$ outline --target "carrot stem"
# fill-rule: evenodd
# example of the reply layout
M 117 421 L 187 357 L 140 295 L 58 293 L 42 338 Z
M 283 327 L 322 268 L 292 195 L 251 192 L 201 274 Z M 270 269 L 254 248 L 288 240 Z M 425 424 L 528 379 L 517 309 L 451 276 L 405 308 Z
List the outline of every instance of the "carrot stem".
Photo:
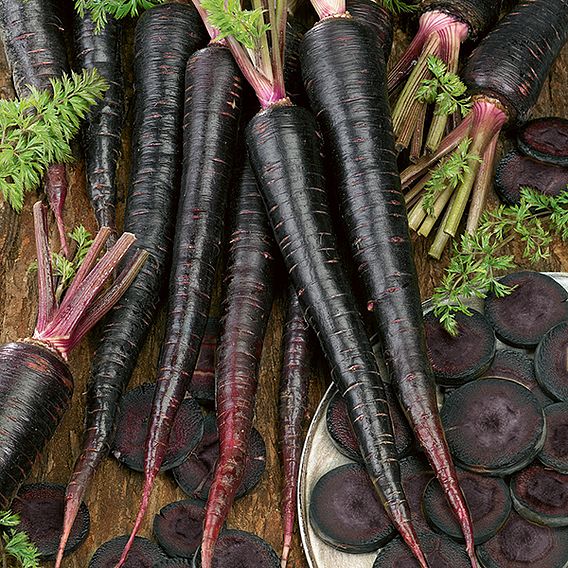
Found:
M 51 255 L 48 239 L 47 214 L 46 209 L 41 202 L 36 202 L 33 208 L 33 212 L 38 270 L 38 292 L 39 298 L 38 315 L 36 327 L 36 332 L 43 332 L 51 319 L 56 306 L 55 294 L 53 282 Z
M 472 233 L 476 230 L 481 216 L 484 209 L 487 197 L 491 184 L 493 174 L 496 150 L 498 139 L 498 134 L 496 134 L 489 144 L 483 155 L 482 161 L 473 189 L 472 203 L 469 210 L 466 228 L 467 232 Z
M 472 142 L 469 151 L 468 165 L 470 170 L 465 172 L 463 181 L 457 189 L 456 197 L 443 230 L 451 236 L 455 236 L 465 209 L 480 166 L 480 159 L 488 145 L 500 130 L 506 119 L 506 114 L 493 103 L 488 101 L 479 100 L 474 103 L 472 112 L 473 118 L 473 123 L 471 136 Z

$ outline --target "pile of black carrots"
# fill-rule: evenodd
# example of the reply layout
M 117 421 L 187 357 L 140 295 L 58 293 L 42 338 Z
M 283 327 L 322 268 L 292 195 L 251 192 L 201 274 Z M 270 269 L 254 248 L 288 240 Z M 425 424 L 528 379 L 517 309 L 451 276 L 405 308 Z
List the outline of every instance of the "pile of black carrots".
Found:
M 216 401 L 220 454 L 206 509 L 201 555 L 203 568 L 211 568 L 215 545 L 242 477 L 253 418 L 261 350 L 274 296 L 277 265 L 284 263 L 290 282 L 281 391 L 284 541 L 282 558 L 285 565 L 294 524 L 296 488 L 306 401 L 306 366 L 317 337 L 338 390 L 344 398 L 369 476 L 392 520 L 422 567 L 427 568 L 402 487 L 389 408 L 369 336 L 377 336 L 397 398 L 461 525 L 471 565 L 477 566 L 470 516 L 461 491 L 438 414 L 433 376 L 426 355 L 421 303 L 397 161 L 388 95 L 386 65 L 392 35 L 390 12 L 370 0 L 313 0 L 319 18 L 300 43 L 287 18 L 285 2 L 266 3 L 269 35 L 259 37 L 256 51 L 224 32 L 213 1 L 195 2 L 196 6 L 168 3 L 144 11 L 136 25 L 134 65 L 135 107 L 131 146 L 132 161 L 123 230 L 137 239 L 122 262 L 115 290 L 134 280 L 112 309 L 100 292 L 99 272 L 109 275 L 125 252 L 124 235 L 107 254 L 107 265 L 73 285 L 60 307 L 53 305 L 45 239 L 40 239 L 40 314 L 34 339 L 0 348 L 0 422 L 26 423 L 45 402 L 41 397 L 6 409 L 15 356 L 46 359 L 44 376 L 26 363 L 21 379 L 60 392 L 46 377 L 59 380 L 66 354 L 104 312 L 109 310 L 90 369 L 83 448 L 67 488 L 64 530 L 56 566 L 61 566 L 66 539 L 97 467 L 106 456 L 113 437 L 117 409 L 155 315 L 164 282 L 169 281 L 166 331 L 156 369 L 157 384 L 145 447 L 145 485 L 132 535 L 117 566 L 122 566 L 146 511 L 152 487 L 164 458 L 171 427 L 194 370 L 207 321 L 225 227 L 226 210 L 231 212 L 216 374 Z M 463 74 L 474 97 L 473 112 L 438 142 L 445 125 L 436 124 L 434 147 L 403 173 L 407 185 L 470 136 L 475 152 L 491 165 L 500 127 L 524 118 L 535 102 L 552 63 L 568 37 L 568 0 L 520 0 L 471 54 Z M 74 20 L 76 67 L 97 68 L 111 86 L 83 129 L 88 189 L 104 239 L 98 240 L 89 269 L 107 240 L 115 240 L 116 171 L 123 116 L 120 52 L 121 23 L 112 19 L 98 35 L 88 14 Z M 50 79 L 67 69 L 67 57 L 54 0 L 0 0 L 0 28 L 19 95 L 30 85 L 48 90 Z M 496 2 L 477 0 L 426 2 L 418 38 L 396 69 L 396 81 L 410 71 L 417 52 L 436 53 L 456 69 L 460 42 L 484 34 L 497 18 Z M 33 445 L 24 438 L 14 455 L 0 461 L 0 497 L 7 506 L 55 428 L 51 428 Z M 60 228 L 63 251 L 66 247 L 62 213 L 66 190 L 64 166 L 52 166 L 44 187 Z M 460 209 L 476 186 L 485 193 L 488 167 L 472 159 L 472 174 L 453 198 Z M 335 235 L 339 229 L 348 237 L 347 262 L 353 263 L 357 284 L 353 286 Z M 90 298 L 81 314 L 70 316 L 82 281 Z M 425 111 L 418 109 L 409 134 L 421 139 Z M 363 321 L 361 306 L 370 313 L 371 334 Z M 256 105 L 244 84 L 248 81 L 257 97 Z M 62 329 L 70 340 L 58 344 Z M 299 63 L 305 92 L 298 81 Z

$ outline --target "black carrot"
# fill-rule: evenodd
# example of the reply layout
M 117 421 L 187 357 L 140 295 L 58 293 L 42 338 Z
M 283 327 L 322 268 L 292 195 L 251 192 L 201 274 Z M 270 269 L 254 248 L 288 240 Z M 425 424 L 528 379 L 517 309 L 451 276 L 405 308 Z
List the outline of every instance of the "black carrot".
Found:
M 389 92 L 397 87 L 405 76 L 409 76 L 393 107 L 393 126 L 397 147 L 405 149 L 411 142 L 416 149 L 412 154 L 413 159 L 422 154 L 424 124 L 427 113 L 427 106 L 431 103 L 435 103 L 431 122 L 425 143 L 425 153 L 436 150 L 443 136 L 449 114 L 458 110 L 459 105 L 446 105 L 453 99 L 455 103 L 461 98 L 451 89 L 434 89 L 433 95 L 426 96 L 420 91 L 425 81 L 443 82 L 448 77 L 447 73 L 455 74 L 458 68 L 461 44 L 468 40 L 478 40 L 495 24 L 501 7 L 501 0 L 427 0 L 421 3 L 422 14 L 419 21 L 419 28 L 411 43 L 391 70 L 388 77 Z M 434 64 L 433 58 L 437 59 L 438 66 Z M 443 74 L 441 65 L 446 66 Z M 467 107 L 463 107 L 463 112 L 467 112 Z
M 279 403 L 280 446 L 283 474 L 282 498 L 281 507 L 284 538 L 281 559 L 282 568 L 286 567 L 291 546 L 296 514 L 297 491 L 299 478 L 300 457 L 303 445 L 303 429 L 307 411 L 309 371 L 312 339 L 295 291 L 291 286 L 288 291 L 288 302 L 282 344 L 283 348 Z
M 57 16 L 58 8 L 55 0 L 0 0 L 0 31 L 11 70 L 16 93 L 20 98 L 29 94 L 28 85 L 43 90 L 51 90 L 50 79 L 59 78 L 63 73 L 68 71 L 68 63 L 61 22 Z M 62 215 L 68 187 L 65 166 L 61 164 L 53 164 L 45 175 L 44 188 L 56 219 L 63 251 L 67 254 L 66 233 Z
M 332 370 L 332 377 L 345 400 L 368 472 L 400 533 L 413 549 L 423 567 L 428 566 L 420 550 L 410 518 L 410 512 L 401 486 L 399 465 L 397 461 L 389 409 L 375 358 L 338 252 L 327 201 L 323 165 L 315 120 L 307 110 L 287 105 L 274 105 L 256 115 L 247 128 L 247 144 L 251 161 L 261 189 L 273 229 L 292 282 L 301 303 L 306 320 L 315 331 Z
M 525 119 L 536 101 L 554 60 L 568 39 L 568 0 L 521 0 L 511 12 L 501 20 L 497 27 L 483 39 L 468 60 L 463 73 L 464 79 L 473 95 L 473 109 L 460 125 L 446 136 L 435 153 L 425 157 L 401 173 L 403 188 L 423 176 L 422 180 L 432 180 L 434 173 L 424 175 L 430 166 L 446 156 L 446 161 L 458 159 L 465 167 L 458 183 L 453 184 L 445 183 L 429 196 L 433 197 L 435 211 L 424 222 L 431 228 L 446 207 L 445 212 L 429 254 L 436 258 L 440 257 L 449 239 L 457 234 L 459 226 L 471 195 L 471 202 L 465 230 L 472 233 L 477 227 L 491 186 L 493 165 L 499 132 L 505 123 L 514 124 Z M 433 173 L 444 167 L 443 161 Z M 429 233 L 420 228 L 421 235 Z M 420 201 L 415 207 L 421 207 Z
M 0 481 L 0 508 L 8 508 L 20 485 L 30 473 L 36 459 L 52 436 L 70 404 L 73 390 L 73 377 L 67 363 L 68 354 L 92 327 L 112 306 L 132 281 L 147 257 L 147 253 L 140 250 L 132 256 L 110 287 L 105 288 L 114 270 L 136 240 L 132 234 L 127 233 L 97 262 L 98 257 L 110 233 L 108 228 L 101 229 L 61 302 L 56 301 L 53 283 L 52 258 L 48 243 L 46 210 L 39 202 L 34 207 L 34 218 L 38 264 L 39 307 L 36 328 L 32 337 L 0 346 Z
M 125 215 L 124 229 L 139 236 L 138 246 L 149 252 L 150 258 L 127 293 L 108 315 L 91 367 L 87 395 L 86 424 L 82 450 L 67 488 L 65 521 L 57 566 L 61 561 L 61 554 L 81 501 L 98 466 L 108 453 L 119 401 L 131 377 L 137 358 L 153 320 L 170 259 L 180 171 L 183 91 L 183 73 L 188 57 L 206 38 L 198 15 L 193 7 L 177 4 L 166 4 L 146 11 L 140 18 L 136 28 L 134 65 L 136 97 L 132 144 L 132 163 Z
M 263 110 L 252 119 L 246 130 L 246 140 L 250 158 L 269 216 L 271 224 L 307 321 L 315 329 L 332 369 L 332 375 L 346 401 L 370 476 L 395 524 L 418 558 L 423 568 L 427 565 L 410 518 L 410 513 L 402 488 L 389 411 L 377 364 L 339 256 L 329 214 L 322 161 L 315 120 L 309 111 L 292 105 L 286 96 L 282 69 L 286 20 L 285 1 L 268 6 L 272 51 L 262 48 L 268 44 L 262 10 L 240 12 L 233 22 L 227 21 L 223 0 L 207 0 L 206 7 L 211 24 L 219 28 L 227 41 L 243 73 L 254 89 Z M 235 28 L 227 29 L 243 18 L 257 18 L 255 25 L 239 31 L 242 43 L 258 47 L 248 52 L 231 34 Z M 203 568 L 211 568 L 215 542 L 209 538 L 203 542 L 201 556 Z
M 476 566 L 471 521 L 457 478 L 438 414 L 433 376 L 426 354 L 420 297 L 405 209 L 397 166 L 385 80 L 386 66 L 380 52 L 373 52 L 373 38 L 361 24 L 346 14 L 321 20 L 305 36 L 302 54 L 302 70 L 309 99 L 321 126 L 331 161 L 334 165 L 344 222 L 348 232 L 352 256 L 365 289 L 367 308 L 372 311 L 393 386 L 418 440 L 424 449 L 461 524 L 472 565 Z
M 264 207 L 254 176 L 247 159 L 233 205 L 232 231 L 229 240 L 228 258 L 224 282 L 225 293 L 223 302 L 222 331 L 219 343 L 216 371 L 216 407 L 219 436 L 219 456 L 207 503 L 202 547 L 206 552 L 216 540 L 228 515 L 245 471 L 247 453 L 254 414 L 260 362 L 264 338 L 273 301 L 274 260 L 276 248 Z
M 154 397 L 146 442 L 144 470 L 145 480 L 140 506 L 133 530 L 118 565 L 123 565 L 145 514 L 154 482 L 163 461 L 172 424 L 189 385 L 206 327 L 223 232 L 226 199 L 232 179 L 232 168 L 236 149 L 241 109 L 242 77 L 228 49 L 216 41 L 196 53 L 188 61 L 185 78 L 185 98 L 183 132 L 183 163 L 182 190 L 178 210 L 169 287 L 168 312 L 165 335 L 158 363 L 157 389 Z
M 74 24 L 74 33 L 76 53 L 76 63 L 79 68 L 97 69 L 109 86 L 102 101 L 90 113 L 83 130 L 87 190 L 99 227 L 106 226 L 112 229 L 114 234 L 109 240 L 110 245 L 116 238 L 115 208 L 116 204 L 116 170 L 120 147 L 120 142 L 124 108 L 123 96 L 122 72 L 120 59 L 121 35 L 121 23 L 111 18 L 100 32 L 95 33 L 96 26 L 88 13 L 83 16 L 75 15 Z

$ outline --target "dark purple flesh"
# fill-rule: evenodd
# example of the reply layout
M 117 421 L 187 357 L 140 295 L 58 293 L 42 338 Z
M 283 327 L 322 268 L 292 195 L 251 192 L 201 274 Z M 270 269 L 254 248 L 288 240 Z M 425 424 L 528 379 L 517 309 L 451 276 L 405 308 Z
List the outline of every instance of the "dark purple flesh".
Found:
M 218 437 L 215 415 L 211 414 L 206 416 L 204 423 L 204 434 L 200 443 L 184 462 L 173 470 L 174 477 L 179 486 L 188 496 L 205 501 L 207 500 L 219 454 Z M 235 498 L 241 498 L 249 492 L 256 486 L 265 470 L 266 462 L 266 449 L 264 441 L 259 432 L 253 428 L 249 441 L 249 453 L 242 481 Z
M 212 568 L 280 568 L 280 561 L 277 555 L 270 545 L 259 537 L 253 534 L 238 530 L 231 529 L 222 532 L 216 544 L 215 551 L 212 564 Z M 193 568 L 201 568 L 201 548 L 199 548 L 194 556 L 192 564 Z
M 311 526 L 321 539 L 332 547 L 348 553 L 364 553 L 379 549 L 395 536 L 396 530 L 389 518 L 364 467 L 358 464 L 347 464 L 327 472 L 318 481 L 311 492 L 309 514 Z
M 458 479 L 472 518 L 475 544 L 481 544 L 494 536 L 505 523 L 511 511 L 511 499 L 508 485 L 500 478 L 485 476 L 462 470 L 458 470 Z M 436 529 L 463 543 L 463 534 L 459 524 L 447 503 L 440 485 L 437 479 L 432 479 L 428 485 L 424 494 L 423 506 L 428 519 Z
M 214 316 L 210 316 L 207 322 L 206 328 L 201 345 L 198 359 L 191 380 L 189 389 L 194 398 L 204 405 L 209 405 L 214 403 L 215 397 L 215 354 L 219 332 L 219 318 Z
M 438 535 L 430 532 L 419 534 L 419 541 L 424 552 L 430 568 L 471 568 L 471 563 L 463 547 L 444 535 Z M 419 568 L 419 564 L 409 549 L 400 538 L 396 538 L 386 545 L 378 554 L 372 568 Z
M 491 378 L 496 378 L 512 380 L 528 388 L 536 397 L 543 407 L 554 402 L 541 389 L 536 379 L 533 360 L 524 353 L 513 349 L 497 350 L 490 368 L 485 371 L 482 377 Z
M 411 513 L 413 523 L 418 533 L 423 531 L 430 532 L 430 526 L 426 519 L 422 505 L 424 492 L 429 482 L 434 476 L 432 469 L 424 457 L 410 456 L 400 461 L 400 468 L 403 487 Z
M 187 567 L 191 566 L 191 560 L 182 558 L 173 558 L 162 561 L 157 564 L 155 564 L 153 568 L 174 568 L 181 567 L 179 568 Z
M 155 384 L 147 383 L 128 391 L 123 398 L 119 415 L 117 421 L 115 438 L 111 450 L 114 457 L 132 470 L 144 472 L 144 461 L 145 443 L 155 389 Z M 160 471 L 169 470 L 181 464 L 201 440 L 203 433 L 203 418 L 200 407 L 194 399 L 186 397 L 181 404 L 173 425 L 169 441 L 169 446 Z
M 563 287 L 550 277 L 537 272 L 522 271 L 510 274 L 500 279 L 500 283 L 511 287 L 515 287 L 511 294 L 503 297 L 497 297 L 492 293 L 488 294 L 485 301 L 485 314 L 494 327 L 496 335 L 504 342 L 514 346 L 526 348 L 536 347 L 546 333 L 553 327 L 562 321 L 568 319 L 568 292 Z
M 521 469 L 530 463 L 536 456 L 544 444 L 545 426 L 543 409 L 534 395 L 526 388 L 513 381 L 500 379 L 482 379 L 464 385 L 447 397 L 441 411 L 442 421 L 450 449 L 457 462 L 466 470 L 498 476 L 508 475 Z
M 522 155 L 517 150 L 513 150 L 502 158 L 497 167 L 494 186 L 501 198 L 509 204 L 519 204 L 521 199 L 521 188 L 528 187 L 545 195 L 555 196 L 563 191 L 568 183 L 568 167 L 550 164 Z
M 494 537 L 477 548 L 477 554 L 484 568 L 565 568 L 568 562 L 568 528 L 552 528 L 532 523 L 513 511 L 503 529 Z
M 544 445 L 538 457 L 541 462 L 546 466 L 564 474 L 568 474 L 568 403 L 557 403 L 548 406 L 544 409 L 546 425 L 546 436 Z
M 432 311 L 426 314 L 424 319 L 426 332 L 427 352 L 437 382 L 442 386 L 453 387 L 478 377 L 488 368 L 492 361 L 495 353 L 495 335 L 488 321 L 478 312 L 471 310 L 473 315 L 469 316 L 460 313 L 456 314 L 456 318 L 458 326 L 458 334 L 455 338 L 446 331 Z
M 548 331 L 536 349 L 535 358 L 535 368 L 537 380 L 544 391 L 555 399 L 562 401 L 568 402 L 568 321 L 563 321 Z
M 192 499 L 188 499 L 172 503 L 164 507 L 154 516 L 153 530 L 156 540 L 168 555 L 174 557 L 191 558 L 200 544 L 203 532 L 203 523 L 205 516 L 205 502 Z
M 562 166 L 568 166 L 568 119 L 557 117 L 542 117 L 526 122 L 520 129 L 517 136 L 517 141 L 519 148 L 524 154 L 541 161 Z
M 337 391 L 329 402 L 326 414 L 327 429 L 334 444 L 341 453 L 354 461 L 363 462 L 356 436 L 348 416 L 346 403 Z M 398 457 L 402 457 L 410 452 L 413 442 L 413 436 L 407 421 L 392 391 L 390 385 L 384 384 L 387 399 L 391 413 Z
M 123 568 L 154 568 L 156 564 L 167 559 L 166 555 L 158 545 L 145 538 L 137 536 L 135 539 L 126 561 L 123 565 Z M 121 556 L 129 537 L 128 535 L 123 535 L 110 540 L 99 547 L 92 557 L 87 568 L 115 568 Z
M 533 465 L 514 475 L 511 481 L 511 493 L 514 506 L 518 513 L 530 521 L 536 523 L 553 527 L 559 527 L 568 526 L 568 475 L 562 474 L 539 465 Z
M 57 553 L 63 526 L 63 517 L 65 501 L 65 485 L 46 483 L 23 485 L 12 502 L 11 510 L 19 515 L 21 520 L 17 528 L 27 534 L 31 542 L 37 546 L 41 560 L 53 560 Z M 85 540 L 88 534 L 90 525 L 90 516 L 86 505 L 82 502 L 65 548 L 65 555 L 77 549 Z

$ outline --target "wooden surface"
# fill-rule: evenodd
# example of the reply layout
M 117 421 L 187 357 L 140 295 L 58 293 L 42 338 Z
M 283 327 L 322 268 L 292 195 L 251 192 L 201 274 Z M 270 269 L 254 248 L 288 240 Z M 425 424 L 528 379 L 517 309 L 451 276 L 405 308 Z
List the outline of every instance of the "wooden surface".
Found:
M 264 437 L 268 449 L 267 469 L 262 481 L 251 494 L 237 502 L 229 519 L 230 526 L 254 532 L 263 537 L 279 552 L 281 545 L 279 494 L 281 479 L 279 470 L 277 430 L 277 395 L 280 361 L 280 343 L 282 324 L 282 292 L 274 307 L 264 348 L 257 406 L 256 426 Z M 35 326 L 37 289 L 34 274 L 27 271 L 35 255 L 32 227 L 31 207 L 38 195 L 27 196 L 24 211 L 18 216 L 2 201 L 0 205 L 0 342 L 27 336 Z M 116 536 L 129 532 L 136 511 L 142 484 L 142 475 L 127 470 L 109 457 L 98 471 L 87 499 L 91 517 L 91 531 L 86 543 L 66 560 L 65 565 L 71 568 L 85 568 L 92 554 L 100 544 Z M 66 483 L 81 443 L 86 383 L 88 376 L 90 358 L 97 341 L 94 333 L 71 354 L 70 363 L 76 380 L 73 404 L 40 462 L 36 466 L 31 479 Z M 556 115 L 568 118 L 568 99 L 564 92 L 568 79 L 568 49 L 565 48 L 546 84 L 532 116 Z M 84 171 L 79 151 L 77 161 L 70 167 L 71 185 L 64 219 L 69 228 L 81 223 L 91 230 L 96 229 L 84 189 Z M 141 356 L 131 386 L 154 380 L 156 363 L 164 322 L 162 309 Z M 141 535 L 150 537 L 153 516 L 162 506 L 185 497 L 168 475 L 161 475 L 156 485 Z M 428 297 L 441 276 L 444 262 L 432 262 L 427 256 L 428 243 L 416 239 L 415 253 L 423 297 Z M 550 259 L 530 268 L 541 270 L 568 270 L 568 251 L 566 246 L 555 242 Z M 310 396 L 310 413 L 314 409 L 323 392 L 325 381 L 321 360 L 313 374 Z M 122 211 L 127 184 L 128 160 L 128 131 L 125 136 L 120 166 L 119 191 Z M 0 52 L 0 97 L 13 97 L 13 91 L 5 59 Z M 307 565 L 296 533 L 290 564 L 291 568 L 303 568 Z M 409 39 L 399 30 L 396 36 L 395 58 Z M 130 90 L 127 125 L 132 115 Z M 516 252 L 522 267 L 518 246 L 513 245 L 511 251 Z M 53 227 L 52 242 L 57 244 L 56 233 Z

